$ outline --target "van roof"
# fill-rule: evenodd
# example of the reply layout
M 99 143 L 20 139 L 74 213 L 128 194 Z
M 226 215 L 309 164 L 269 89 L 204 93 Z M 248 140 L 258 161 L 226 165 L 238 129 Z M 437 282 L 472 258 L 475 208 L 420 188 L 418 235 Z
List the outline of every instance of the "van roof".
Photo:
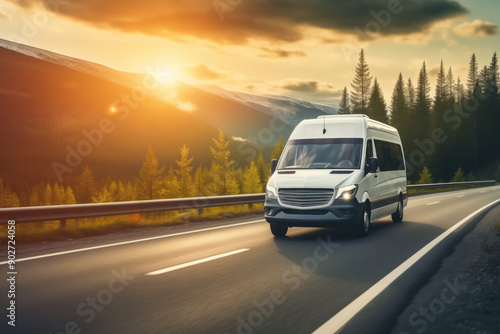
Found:
M 335 137 L 347 137 L 358 136 L 365 137 L 368 130 L 372 129 L 384 132 L 390 135 L 399 137 L 397 129 L 393 127 L 378 121 L 370 119 L 367 115 L 361 114 L 343 114 L 341 115 L 330 115 L 320 116 L 315 119 L 308 119 L 301 121 L 292 134 L 290 138 L 315 138 L 328 137 L 329 128 L 335 127 L 334 128 Z M 324 125 L 327 131 L 323 135 L 323 127 Z

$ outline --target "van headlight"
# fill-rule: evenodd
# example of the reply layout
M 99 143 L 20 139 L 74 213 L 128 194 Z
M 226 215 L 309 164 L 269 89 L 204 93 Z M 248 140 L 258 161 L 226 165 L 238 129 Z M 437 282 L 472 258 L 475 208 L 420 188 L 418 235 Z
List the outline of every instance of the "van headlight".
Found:
M 356 193 L 358 186 L 356 185 L 349 185 L 351 186 L 347 186 L 339 188 L 338 188 L 336 192 L 335 199 L 342 198 L 340 199 L 348 200 L 352 198 L 356 195 Z
M 273 199 L 277 199 L 277 189 L 273 187 L 269 186 L 267 186 L 266 189 L 266 198 Z

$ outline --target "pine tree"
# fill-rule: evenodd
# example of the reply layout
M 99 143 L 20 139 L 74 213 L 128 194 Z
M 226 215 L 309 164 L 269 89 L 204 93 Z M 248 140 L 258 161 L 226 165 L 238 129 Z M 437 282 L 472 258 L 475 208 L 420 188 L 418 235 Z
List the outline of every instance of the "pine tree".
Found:
M 452 107 L 454 106 L 456 101 L 455 97 L 455 93 L 454 80 L 452 69 L 450 66 L 447 74 L 446 77 L 446 82 L 445 89 L 447 94 L 448 102 L 447 100 L 448 107 Z
M 460 166 L 457 171 L 455 173 L 452 179 L 451 178 L 451 182 L 464 182 L 465 180 L 465 178 L 462 170 Z
M 407 100 L 406 102 L 409 109 L 409 111 L 413 109 L 415 104 L 415 88 L 412 82 L 411 78 L 409 78 L 407 84 L 405 94 Z
M 219 130 L 218 138 L 213 138 L 213 141 L 216 147 L 209 147 L 213 156 L 211 168 L 211 174 L 213 182 L 211 192 L 216 195 L 230 195 L 238 193 L 238 189 L 237 184 L 234 178 L 234 173 L 233 166 L 234 162 L 231 158 L 231 153 L 228 147 L 230 142 L 225 140 L 225 136 L 222 130 Z
M 259 173 L 259 177 L 263 184 L 263 186 L 261 190 L 263 193 L 265 190 L 265 185 L 269 179 L 270 175 L 270 164 L 266 163 L 263 156 L 262 152 L 260 152 L 259 156 L 256 161 L 255 164 Z
M 419 74 L 416 98 L 414 110 L 413 109 L 411 120 L 411 124 L 415 132 L 414 134 L 414 138 L 428 138 L 430 135 L 430 118 L 431 114 L 430 112 L 431 108 L 430 91 L 431 90 L 429 80 L 426 69 L 426 64 L 424 62 Z
M 69 185 L 66 189 L 65 196 L 65 204 L 76 204 L 76 200 L 72 189 Z
M 97 189 L 95 179 L 93 174 L 88 165 L 86 165 L 83 169 L 82 173 L 78 179 L 76 191 L 76 197 L 79 203 L 92 203 L 92 198 L 96 195 Z
M 495 52 L 493 56 L 489 67 L 489 71 L 491 79 L 493 85 L 498 89 L 500 82 L 500 76 L 498 60 L 497 53 Z
M 470 60 L 469 67 L 467 85 L 467 98 L 471 99 L 472 97 L 473 99 L 478 83 L 478 64 L 476 58 L 475 53 L 473 53 Z
M 462 83 L 460 78 L 458 75 L 457 80 L 457 82 L 455 88 L 456 103 L 462 104 L 463 100 L 465 99 L 466 95 L 464 84 Z
M 262 184 L 261 180 L 259 176 L 259 172 L 254 162 L 252 161 L 249 166 L 246 170 L 244 174 L 243 189 L 243 193 L 247 194 L 254 193 L 258 193 L 262 191 Z
M 189 149 L 185 144 L 181 148 L 181 160 L 177 161 L 178 169 L 174 171 L 178 177 L 179 187 L 180 187 L 179 192 L 179 197 L 184 198 L 193 196 L 194 192 L 192 177 L 192 172 L 193 168 L 191 164 L 194 158 L 194 157 L 189 158 Z
M 47 183 L 45 190 L 43 194 L 43 205 L 52 205 L 52 189 L 51 185 Z
M 20 202 L 18 197 L 16 193 L 9 188 L 8 186 L 4 186 L 3 181 L 0 177 L 0 208 L 20 207 Z
M 279 159 L 283 150 L 285 145 L 285 141 L 282 133 L 280 136 L 279 142 L 276 144 L 275 144 L 271 157 L 271 159 Z
M 65 195 L 64 192 L 64 188 L 59 186 L 58 183 L 54 183 L 53 187 L 52 188 L 52 193 L 51 204 L 54 205 L 59 205 L 64 204 L 64 199 Z
M 346 87 L 345 86 L 342 95 L 342 97 L 339 104 L 339 114 L 350 114 L 351 112 L 350 108 L 351 109 L 349 101 L 348 92 Z
M 163 175 L 166 166 L 159 168 L 159 164 L 154 151 L 152 147 L 149 145 L 146 156 L 141 169 L 140 169 L 138 178 L 136 178 L 137 190 L 137 194 L 139 199 L 148 200 L 161 198 L 161 195 L 164 190 Z
M 359 57 L 359 61 L 356 67 L 355 72 L 355 76 L 351 84 L 351 88 L 354 90 L 351 93 L 352 113 L 359 114 L 365 114 L 367 111 L 371 90 L 371 82 L 372 78 L 370 74 L 369 68 L 364 55 L 364 51 L 362 48 Z
M 31 191 L 29 199 L 29 206 L 39 206 L 41 205 L 39 193 L 38 187 L 34 187 L 36 188 L 31 189 Z
M 443 61 L 441 60 L 440 69 L 438 73 L 436 85 L 434 102 L 432 110 L 432 128 L 446 129 L 446 125 L 444 115 L 450 109 L 447 84 L 446 76 L 444 68 Z M 435 147 L 435 151 L 430 160 L 430 166 L 437 178 L 449 178 L 449 174 L 454 172 L 448 168 L 446 162 L 454 152 L 450 146 L 450 141 L 444 143 L 440 143 Z
M 429 170 L 426 166 L 424 166 L 422 172 L 418 174 L 420 178 L 417 183 L 420 184 L 429 184 L 433 183 L 433 178 Z
M 386 104 L 384 99 L 383 94 L 376 78 L 375 77 L 374 84 L 367 110 L 367 115 L 373 119 L 384 123 L 388 123 Z
M 403 79 L 402 73 L 400 73 L 396 82 L 393 92 L 391 100 L 391 125 L 398 129 L 403 143 L 404 148 L 409 140 L 407 131 L 408 113 L 408 109 L 407 100 L 405 94 L 405 85 Z

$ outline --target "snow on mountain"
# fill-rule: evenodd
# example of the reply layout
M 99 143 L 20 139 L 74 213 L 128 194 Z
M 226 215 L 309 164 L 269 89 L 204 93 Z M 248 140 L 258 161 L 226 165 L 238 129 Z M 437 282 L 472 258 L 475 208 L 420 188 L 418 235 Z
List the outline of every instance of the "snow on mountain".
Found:
M 131 73 L 121 72 L 105 66 L 87 61 L 59 54 L 38 48 L 0 39 L 0 47 L 2 47 L 21 54 L 73 69 L 85 73 L 116 83 L 123 85 L 132 85 L 136 83 Z
M 240 103 L 264 113 L 272 117 L 276 117 L 286 124 L 293 126 L 299 123 L 302 119 L 309 118 L 315 118 L 322 115 L 329 114 L 333 115 L 338 113 L 338 109 L 333 107 L 314 103 L 285 96 L 267 95 L 262 96 L 239 92 L 229 91 L 217 86 L 200 85 L 196 87 L 208 93 L 216 95 Z

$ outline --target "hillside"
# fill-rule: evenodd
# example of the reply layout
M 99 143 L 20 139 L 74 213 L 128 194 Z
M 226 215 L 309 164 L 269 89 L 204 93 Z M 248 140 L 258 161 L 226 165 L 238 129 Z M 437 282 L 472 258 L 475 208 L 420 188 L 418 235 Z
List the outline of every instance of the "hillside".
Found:
M 54 182 L 57 178 L 52 166 L 55 161 L 68 166 L 65 161 L 69 151 L 80 149 L 83 153 L 79 164 L 73 158 L 74 172 L 64 173 L 64 178 L 70 179 L 79 173 L 84 164 L 90 164 L 98 177 L 119 178 L 136 174 L 144 158 L 148 144 L 152 145 L 161 161 L 171 163 L 177 158 L 180 146 L 186 144 L 191 147 L 192 155 L 197 157 L 196 164 L 208 160 L 210 140 L 217 134 L 217 129 L 194 116 L 156 98 L 147 95 L 141 103 L 134 103 L 127 114 L 125 108 L 112 113 L 110 109 L 114 102 L 132 93 L 130 88 L 75 70 L 21 54 L 0 47 L 0 143 L 1 176 L 9 180 L 36 182 L 42 180 Z M 93 133 L 101 127 L 106 131 L 100 140 L 98 135 L 94 136 L 94 144 L 85 146 L 89 141 L 83 132 Z M 121 101 L 118 106 L 127 106 Z

